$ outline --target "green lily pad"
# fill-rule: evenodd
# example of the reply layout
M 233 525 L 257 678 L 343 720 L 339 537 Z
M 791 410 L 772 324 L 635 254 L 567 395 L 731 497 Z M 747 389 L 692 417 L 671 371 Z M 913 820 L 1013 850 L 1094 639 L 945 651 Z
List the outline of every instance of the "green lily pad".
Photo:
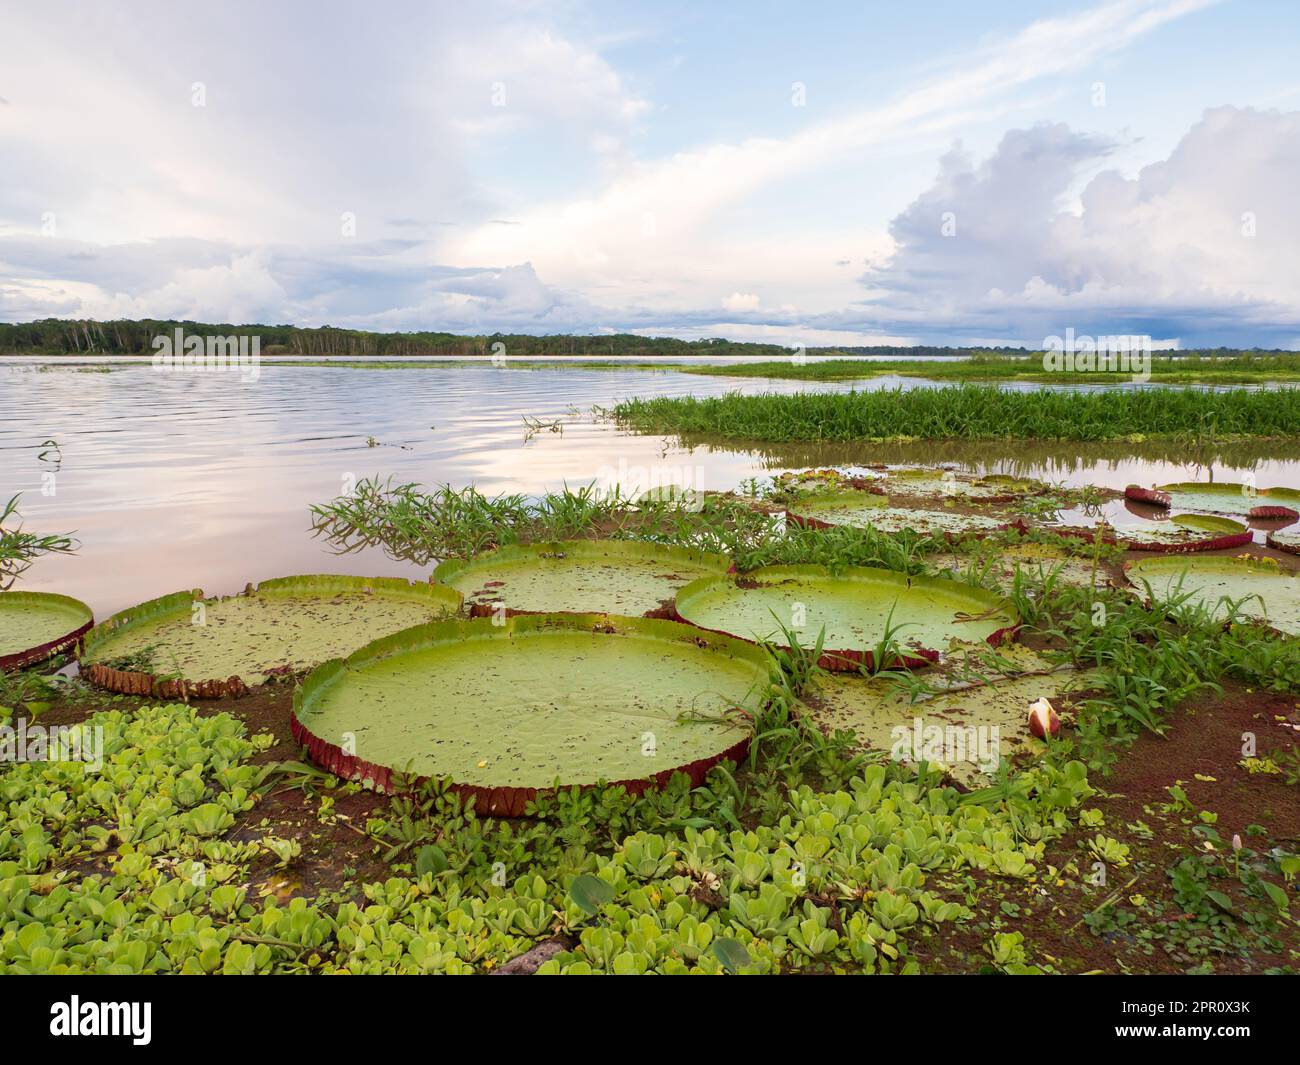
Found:
M 860 527 L 868 525 L 882 512 L 888 509 L 888 498 L 883 495 L 855 489 L 845 489 L 813 493 L 798 499 L 789 506 L 792 515 L 826 525 L 844 525 Z
M 1037 481 L 996 474 L 977 476 L 954 471 L 931 468 L 889 470 L 885 487 L 891 493 L 984 500 L 1007 501 L 1031 494 L 1039 494 L 1048 490 L 1048 486 Z
M 672 503 L 685 510 L 697 510 L 702 507 L 705 497 L 705 491 L 693 487 L 674 483 L 669 483 L 649 488 L 636 497 L 636 504 Z
M 1273 532 L 1268 534 L 1266 541 L 1269 546 L 1277 550 L 1292 554 L 1300 554 L 1300 532 Z
M 1226 547 L 1249 541 L 1251 535 L 1245 525 L 1227 518 L 1195 514 L 1182 514 L 1171 517 L 1167 522 L 1145 522 L 1139 525 L 1116 526 L 1115 536 L 1135 548 L 1151 545 L 1162 546 L 1188 546 L 1197 545 L 1208 551 L 1210 544 Z
M 834 576 L 824 566 L 768 566 L 743 575 L 706 578 L 686 586 L 677 594 L 677 616 L 701 628 L 784 645 L 783 626 L 793 631 L 803 647 L 812 648 L 823 629 L 826 668 L 849 668 L 856 662 L 870 662 L 872 649 L 884 638 L 887 620 L 897 627 L 897 648 L 913 665 L 935 657 L 954 640 L 997 642 L 1020 621 L 1009 602 L 993 594 L 952 580 L 918 577 L 875 567 L 850 568 Z
M 482 554 L 468 561 L 448 560 L 434 570 L 434 580 L 463 594 L 467 604 L 484 614 L 500 604 L 509 612 L 542 612 L 611 613 L 632 616 L 665 609 L 679 588 L 701 577 L 726 573 L 732 563 L 724 556 L 633 541 L 582 540 L 506 547 Z
M 767 668 L 762 652 L 748 643 L 663 620 L 596 615 L 530 615 L 513 616 L 500 625 L 487 618 L 429 624 L 374 642 L 345 660 L 326 663 L 310 674 L 295 697 L 294 733 L 317 761 L 336 774 L 391 786 L 391 769 L 421 777 L 445 778 L 478 797 L 478 810 L 518 815 L 539 790 L 604 781 L 628 783 L 633 791 L 682 769 L 698 782 L 713 763 L 744 750 L 750 732 L 735 708 L 753 710 L 767 689 Z
M 1106 540 L 1121 543 L 1130 549 L 1162 552 L 1189 552 L 1225 549 L 1250 543 L 1254 536 L 1245 525 L 1225 517 L 1196 514 L 1180 514 L 1164 520 L 1136 522 L 1101 527 Z M 1053 527 L 1052 531 L 1091 539 L 1096 535 L 1099 526 L 1089 528 Z
M 19 591 L 0 592 L 0 670 L 8 671 L 37 663 L 72 646 L 93 624 L 92 612 L 86 604 L 69 597 L 50 593 Z
M 1170 495 L 1170 508 L 1193 511 L 1206 511 L 1219 514 L 1248 516 L 1257 508 L 1280 507 L 1295 511 L 1300 507 L 1300 490 L 1282 487 L 1258 489 L 1246 484 L 1226 482 L 1181 482 L 1158 486 L 1158 490 Z
M 823 492 L 839 490 L 851 490 L 851 482 L 877 481 L 883 483 L 885 475 L 883 471 L 861 468 L 848 469 L 830 467 L 787 471 L 773 477 L 773 486 L 778 492 L 819 494 Z
M 1028 541 L 1017 544 L 999 544 L 994 552 L 972 558 L 957 555 L 943 556 L 942 560 L 956 573 L 961 574 L 973 567 L 979 572 L 987 569 L 1003 589 L 1012 589 L 1017 569 L 1026 578 L 1041 583 L 1050 581 L 1077 587 L 1092 587 L 1095 577 L 1096 587 L 1107 587 L 1112 583 L 1109 571 L 1104 565 L 1094 569 L 1093 560 L 1070 552 L 1055 544 Z
M 849 674 L 823 674 L 817 678 L 815 691 L 807 698 L 814 722 L 826 733 L 852 728 L 861 746 L 888 752 L 893 759 L 911 764 L 924 760 L 943 766 L 954 778 L 971 787 L 985 786 L 996 771 L 1001 758 L 1011 759 L 1023 751 L 1038 752 L 1044 748 L 1028 731 L 1028 706 L 1040 696 L 1054 702 L 1077 681 L 1077 673 L 1065 672 L 1037 676 L 992 678 L 993 683 L 909 701 L 906 693 L 885 679 Z M 1022 663 L 1025 669 L 1047 668 L 1047 662 L 1027 660 Z
M 891 506 L 885 496 L 859 491 L 842 491 L 807 497 L 791 504 L 790 515 L 793 521 L 804 524 L 830 526 L 870 527 L 882 532 L 893 533 L 910 530 L 922 535 L 954 536 L 983 531 L 994 531 L 1009 526 L 1006 519 L 974 514 Z
M 1205 607 L 1219 617 L 1227 617 L 1228 602 L 1241 600 L 1240 613 L 1262 621 L 1279 631 L 1292 635 L 1300 635 L 1300 578 L 1282 569 L 1272 560 L 1215 556 L 1191 559 L 1147 559 L 1127 565 L 1125 574 L 1136 589 L 1149 590 L 1157 600 L 1168 601 L 1188 597 L 1187 601 Z
M 379 636 L 424 623 L 458 609 L 460 598 L 452 589 L 398 579 L 333 576 L 300 576 L 265 581 L 249 594 L 204 600 L 201 591 L 181 592 L 129 608 L 95 627 L 87 637 L 82 660 L 85 667 L 147 657 L 150 668 L 138 671 L 198 684 L 235 677 L 247 685 L 259 683 L 274 673 L 297 672 L 353 651 Z

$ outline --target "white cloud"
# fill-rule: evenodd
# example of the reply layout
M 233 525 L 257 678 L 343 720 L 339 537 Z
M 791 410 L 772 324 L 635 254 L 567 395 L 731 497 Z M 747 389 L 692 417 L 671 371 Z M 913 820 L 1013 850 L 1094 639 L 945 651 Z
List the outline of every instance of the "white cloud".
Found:
M 958 131 L 1050 105 L 1061 85 L 1209 0 L 1122 0 L 1036 23 L 937 65 L 929 80 L 778 136 L 755 135 L 639 156 L 640 133 L 658 118 L 645 91 L 603 55 L 596 39 L 561 31 L 545 6 L 496 0 L 478 6 L 398 4 L 386 19 L 349 19 L 345 30 L 300 39 L 300 10 L 200 7 L 181 19 L 160 3 L 142 0 L 148 36 L 110 11 L 52 3 L 9 14 L 0 47 L 0 152 L 0 317 L 145 315 L 403 328 L 552 331 L 619 329 L 818 342 L 818 338 L 1036 338 L 1102 317 L 1162 336 L 1279 335 L 1297 330 L 1297 218 L 1288 195 L 1297 160 L 1297 116 L 1224 109 L 1208 112 L 1167 160 L 1130 175 L 1101 172 L 1116 144 L 1057 123 L 1010 131 L 992 156 L 979 164 L 957 145 L 940 159 L 938 179 L 884 230 L 885 205 L 869 216 L 850 195 L 836 195 L 837 217 L 799 213 L 819 200 L 823 182 L 862 172 L 861 202 L 878 199 L 872 169 L 947 141 Z M 59 238 L 35 236 L 43 211 L 57 215 Z M 207 107 L 190 107 L 192 82 L 205 82 Z M 356 214 L 356 238 L 341 234 L 342 211 Z M 1256 236 L 1240 236 L 1244 213 L 1254 213 Z M 955 235 L 941 236 L 943 212 L 953 212 Z
M 141 0 L 129 18 L 110 8 L 49 0 L 38 7 L 7 9 L 0 41 L 0 92 L 7 98 L 0 130 L 5 172 L 0 184 L 0 220 L 10 232 L 37 233 L 43 212 L 55 212 L 61 236 L 110 244 L 180 236 L 266 246 L 287 242 L 310 246 L 338 240 L 342 212 L 355 213 L 361 240 L 392 235 L 385 219 L 402 218 L 436 237 L 439 222 L 475 223 L 498 216 L 525 192 L 532 174 L 509 155 L 511 138 L 545 136 L 553 149 L 578 159 L 619 157 L 649 105 L 596 50 L 553 29 L 542 10 L 510 0 L 481 0 L 474 4 L 396 2 L 377 17 L 342 16 L 316 5 L 205 5 L 183 12 L 154 0 Z M 193 106 L 200 83 L 203 106 Z
M 723 308 L 732 311 L 752 311 L 758 309 L 761 301 L 758 295 L 750 293 L 734 292 L 721 301 Z
M 705 266 L 723 265 L 733 278 L 732 287 L 716 294 L 720 299 L 747 275 L 750 260 L 727 254 L 710 225 L 723 211 L 769 185 L 839 163 L 864 148 L 915 135 L 919 128 L 930 136 L 968 120 L 973 109 L 1006 100 L 1012 91 L 1042 78 L 1078 70 L 1127 46 L 1164 23 L 1208 5 L 1211 0 L 1122 0 L 1076 14 L 1036 22 L 1007 40 L 955 61 L 950 71 L 882 105 L 815 123 L 805 130 L 785 138 L 756 137 L 736 143 L 716 143 L 646 163 L 628 163 L 598 194 L 539 205 L 521 215 L 521 225 L 509 230 L 486 226 L 450 236 L 443 249 L 446 260 L 457 264 L 532 261 L 545 277 L 565 286 L 586 286 L 597 281 L 617 293 L 620 281 L 647 274 L 680 277 L 686 290 L 711 287 Z
M 1168 159 L 1147 166 L 1131 178 L 1111 169 L 1097 174 L 1083 187 L 1078 213 L 1063 208 L 1079 170 L 1103 162 L 1114 145 L 1053 124 L 1008 132 L 992 157 L 977 165 L 957 148 L 942 159 L 938 179 L 892 223 L 897 252 L 862 278 L 872 297 L 862 319 L 893 327 L 928 328 L 934 337 L 983 330 L 1036 343 L 1071 326 L 1081 333 L 1125 332 L 1184 337 L 1184 343 L 1215 342 L 1229 322 L 1242 334 L 1281 344 L 1295 336 L 1300 322 L 1300 215 L 1294 209 L 1294 176 L 1300 167 L 1300 114 L 1222 107 L 1207 112 L 1180 141 Z

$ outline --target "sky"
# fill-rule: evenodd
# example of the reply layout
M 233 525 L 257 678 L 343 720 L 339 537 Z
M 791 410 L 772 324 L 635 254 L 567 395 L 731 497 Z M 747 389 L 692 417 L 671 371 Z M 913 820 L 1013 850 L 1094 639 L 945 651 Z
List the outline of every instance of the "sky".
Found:
M 436 2 L 22 3 L 0 0 L 0 322 L 47 318 L 155 318 L 468 333 L 639 333 L 814 345 L 900 343 L 1040 346 L 1051 335 L 1149 335 L 1158 344 L 1300 348 L 1300 15 L 1293 0 L 1121 0 L 1105 3 L 879 2 Z

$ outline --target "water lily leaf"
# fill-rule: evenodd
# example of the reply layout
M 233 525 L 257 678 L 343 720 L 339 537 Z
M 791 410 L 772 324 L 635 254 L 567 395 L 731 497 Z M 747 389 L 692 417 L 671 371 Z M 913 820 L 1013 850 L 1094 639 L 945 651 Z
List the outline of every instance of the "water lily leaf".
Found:
M 845 491 L 824 494 L 797 500 L 790 505 L 790 519 L 796 523 L 814 526 L 831 526 L 870 527 L 882 532 L 892 533 L 910 530 L 922 535 L 957 536 L 980 531 L 991 531 L 1007 528 L 1011 523 L 1005 518 L 902 506 L 890 506 L 886 496 L 866 492 Z
M 511 612 L 604 612 L 633 616 L 654 611 L 686 584 L 704 576 L 726 573 L 732 563 L 725 556 L 633 541 L 585 540 L 510 546 L 480 554 L 469 561 L 447 560 L 434 570 L 434 580 L 462 593 L 467 603 L 481 613 L 491 612 L 498 604 Z
M 93 621 L 90 608 L 78 600 L 65 596 L 42 592 L 0 591 L 0 671 L 10 671 L 40 662 L 69 647 L 91 628 Z
M 438 618 L 459 608 L 459 596 L 448 588 L 398 579 L 331 576 L 302 576 L 265 581 L 249 594 L 204 601 L 201 591 L 175 593 L 120 612 L 94 628 L 87 636 L 82 661 L 86 666 L 132 656 L 150 648 L 151 671 L 159 676 L 179 677 L 193 684 L 239 677 L 246 684 L 256 684 L 277 672 L 300 671 L 356 650 L 374 638 Z
M 916 661 L 934 657 L 954 640 L 998 642 L 1019 620 L 1009 602 L 993 593 L 951 580 L 910 576 L 882 568 L 854 567 L 833 575 L 823 566 L 768 566 L 737 577 L 706 578 L 688 585 L 678 594 L 676 607 L 679 617 L 705 629 L 785 644 L 782 625 L 792 630 L 804 646 L 812 646 L 823 631 L 828 668 L 848 668 L 866 659 L 885 636 L 887 622 L 898 627 L 896 652 Z
M 887 678 L 867 678 L 852 674 L 823 674 L 806 697 L 814 722 L 827 734 L 851 728 L 861 746 L 889 752 L 890 756 L 913 765 L 923 760 L 945 767 L 956 779 L 974 788 L 988 785 L 1003 759 L 1011 759 L 1020 753 L 1041 750 L 1041 743 L 1029 734 L 1027 708 L 1038 697 L 1054 702 L 1079 680 L 1073 670 L 1020 677 L 987 676 L 990 683 L 909 701 L 907 692 L 899 689 Z M 1051 664 L 1020 648 L 1021 666 L 1027 670 L 1050 670 Z M 943 677 L 927 678 L 935 688 L 942 689 L 946 682 Z
M 327 770 L 354 779 L 382 776 L 393 767 L 416 777 L 443 778 L 477 797 L 479 811 L 517 816 L 539 789 L 610 782 L 631 786 L 684 769 L 697 781 L 724 755 L 738 756 L 749 735 L 736 709 L 756 709 L 768 679 L 765 657 L 754 645 L 666 621 L 605 615 L 531 614 L 508 618 L 502 626 L 487 618 L 426 624 L 377 641 L 343 661 L 328 662 L 309 675 L 295 698 L 294 735 Z M 342 751 L 342 737 L 351 735 L 355 750 Z
M 1281 487 L 1258 489 L 1251 485 L 1231 482 L 1181 482 L 1157 486 L 1156 491 L 1165 493 L 1169 498 L 1169 507 L 1180 510 L 1203 511 L 1219 514 L 1253 516 L 1254 511 L 1277 511 L 1276 516 L 1285 517 L 1282 511 L 1289 511 L 1292 518 L 1296 517 L 1300 503 L 1300 492 L 1292 488 Z
M 1183 600 L 1210 610 L 1217 616 L 1226 617 L 1230 602 L 1238 603 L 1241 614 L 1262 621 L 1283 633 L 1300 636 L 1300 579 L 1271 560 L 1215 556 L 1200 558 L 1166 558 L 1146 559 L 1126 565 L 1125 574 L 1134 588 L 1143 591 L 1149 586 L 1153 595 L 1160 601 Z

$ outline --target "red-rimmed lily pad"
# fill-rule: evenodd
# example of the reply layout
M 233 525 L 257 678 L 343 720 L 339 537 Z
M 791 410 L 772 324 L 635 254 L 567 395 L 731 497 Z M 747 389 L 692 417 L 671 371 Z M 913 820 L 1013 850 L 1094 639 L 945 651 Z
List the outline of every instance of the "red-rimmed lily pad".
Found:
M 596 615 L 532 615 L 511 616 L 501 626 L 488 619 L 433 623 L 378 640 L 345 659 L 328 662 L 311 673 L 295 696 L 292 731 L 314 760 L 335 774 L 394 791 L 403 779 L 442 778 L 463 794 L 474 795 L 479 813 L 518 816 L 538 794 L 557 787 L 621 784 L 635 794 L 681 770 L 697 785 L 715 763 L 742 756 L 749 742 L 748 716 L 767 692 L 768 674 L 764 657 L 752 644 L 664 620 Z
M 449 560 L 436 567 L 433 580 L 461 592 L 475 617 L 497 613 L 613 613 L 630 616 L 652 614 L 666 616 L 676 591 L 697 578 L 729 572 L 732 562 L 725 556 L 641 542 L 617 540 L 584 540 L 502 547 L 465 561 Z
M 951 469 L 919 467 L 894 469 L 887 472 L 883 488 L 889 494 L 920 496 L 930 498 L 954 498 L 992 504 L 1013 502 L 1031 496 L 1041 495 L 1050 491 L 1049 486 L 1039 481 L 1002 474 L 973 475 Z
M 1038 753 L 1045 749 L 1043 742 L 1030 736 L 1027 709 L 1036 700 L 1044 697 L 1055 703 L 1078 679 L 1076 672 L 1059 669 L 1027 649 L 1015 647 L 1015 665 L 1029 676 L 1005 675 L 977 665 L 978 680 L 948 683 L 938 677 L 931 690 L 912 700 L 912 693 L 894 684 L 888 676 L 871 678 L 841 673 L 821 674 L 803 697 L 814 723 L 827 735 L 851 728 L 860 747 L 884 751 L 895 760 L 915 764 L 923 760 L 943 766 L 956 780 L 971 788 L 988 784 L 1004 758 L 1010 760 L 1023 753 Z
M 1276 550 L 1292 554 L 1300 554 L 1300 533 L 1294 532 L 1272 532 L 1267 535 L 1266 544 Z
M 886 638 L 886 625 L 897 627 L 890 653 L 901 659 L 897 664 L 912 667 L 934 661 L 955 640 L 996 644 L 1013 632 L 1020 621 L 1009 601 L 988 591 L 947 579 L 919 577 L 877 567 L 852 567 L 834 575 L 823 566 L 769 566 L 738 576 L 706 578 L 685 587 L 677 594 L 677 617 L 703 629 L 785 646 L 787 628 L 804 648 L 812 648 L 824 630 L 823 653 L 818 664 L 834 671 L 873 667 L 877 649 Z
M 92 612 L 87 605 L 73 598 L 52 593 L 19 591 L 0 592 L 0 671 L 11 671 L 38 663 L 75 646 L 93 625 Z
M 1132 587 L 1162 602 L 1186 602 L 1204 607 L 1218 616 L 1227 617 L 1229 603 L 1239 603 L 1240 614 L 1262 621 L 1281 633 L 1300 636 L 1300 577 L 1281 568 L 1275 560 L 1219 556 L 1190 559 L 1146 559 L 1125 565 L 1125 573 Z
M 871 468 L 842 469 L 831 467 L 787 471 L 777 475 L 773 480 L 773 486 L 778 494 L 805 493 L 817 494 L 831 490 L 864 489 L 876 489 L 882 491 L 885 480 L 884 473 Z
M 353 651 L 380 636 L 436 619 L 460 608 L 460 595 L 449 588 L 399 579 L 316 575 L 270 579 L 236 597 L 205 599 L 201 590 L 174 593 L 120 612 L 94 628 L 86 638 L 81 664 L 89 681 L 111 690 L 136 695 L 213 698 L 244 693 L 248 687 L 276 676 L 296 673 Z
M 1185 553 L 1226 549 L 1252 543 L 1253 533 L 1240 523 L 1227 518 L 1209 515 L 1179 515 L 1164 520 L 1114 526 L 1104 525 L 1096 528 L 1054 527 L 1050 531 L 1091 541 L 1100 534 L 1103 542 L 1123 545 L 1129 549 L 1162 553 Z
M 1023 523 L 1015 519 L 953 511 L 891 506 L 887 497 L 866 491 L 845 490 L 806 497 L 791 503 L 787 518 L 791 524 L 814 528 L 830 528 L 841 526 L 872 528 L 885 533 L 912 531 L 920 535 L 942 536 L 949 539 L 979 533 L 986 533 L 1013 528 L 1023 529 Z
M 956 575 L 992 576 L 1003 589 L 1012 590 L 1017 574 L 1033 584 L 1107 587 L 1113 583 L 1109 566 L 1083 553 L 1094 549 L 1079 544 L 1073 553 L 1062 545 L 1025 540 L 1019 543 L 982 544 L 980 552 L 973 555 L 954 554 L 934 556 L 934 560 Z
M 1282 487 L 1259 489 L 1243 483 L 1217 482 L 1179 482 L 1148 488 L 1131 484 L 1124 490 L 1127 498 L 1159 506 L 1188 511 L 1202 511 L 1217 514 L 1238 515 L 1261 520 L 1275 519 L 1295 521 L 1300 519 L 1300 490 Z

